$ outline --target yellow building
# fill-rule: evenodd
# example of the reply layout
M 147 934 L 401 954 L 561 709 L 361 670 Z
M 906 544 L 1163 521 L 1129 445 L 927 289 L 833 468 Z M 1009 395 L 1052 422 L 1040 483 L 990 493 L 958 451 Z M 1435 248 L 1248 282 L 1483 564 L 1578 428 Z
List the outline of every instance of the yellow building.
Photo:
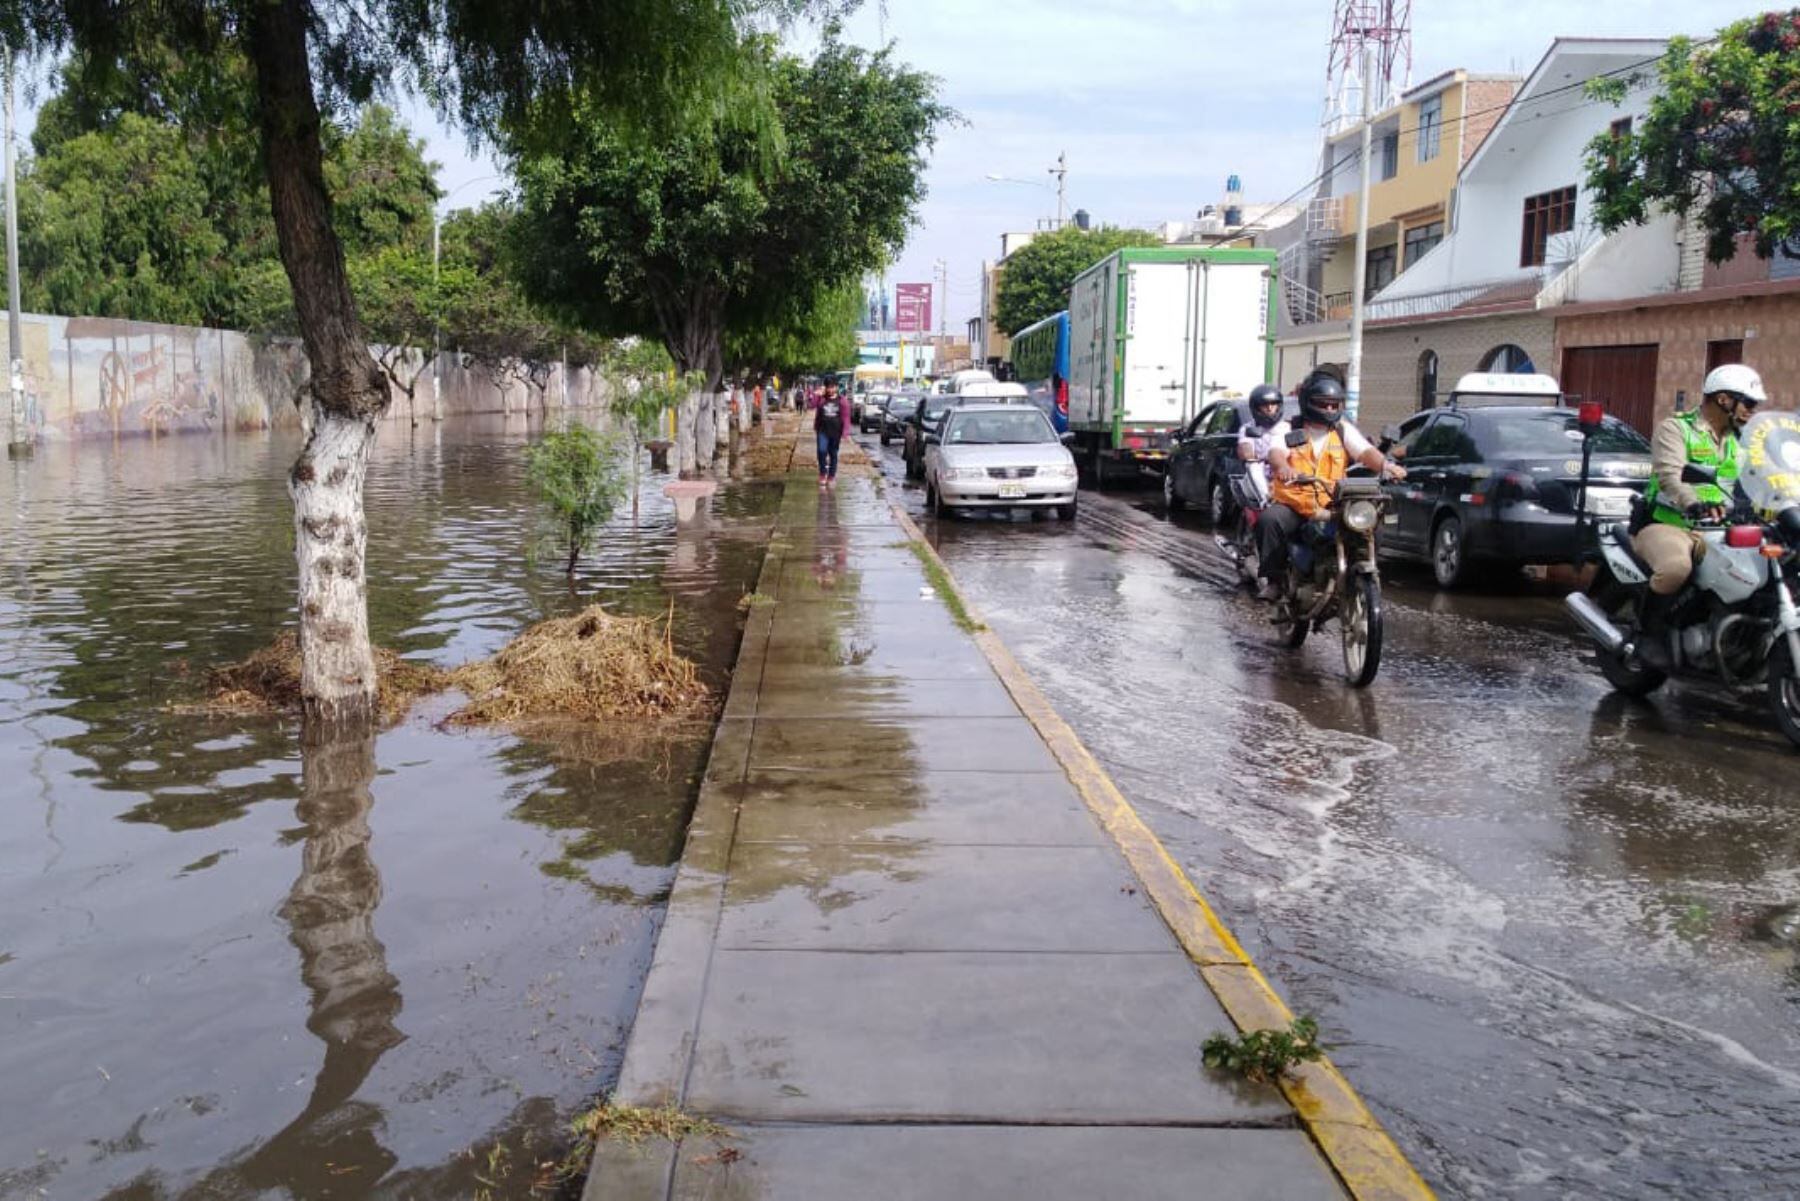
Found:
M 1518 76 L 1477 74 L 1455 68 L 1413 87 L 1371 121 L 1370 199 L 1365 297 L 1376 293 L 1440 242 L 1448 227 L 1458 175 L 1507 106 L 1522 81 Z M 1264 242 L 1281 249 L 1284 304 L 1277 346 L 1279 381 L 1289 388 L 1321 362 L 1343 364 L 1348 357 L 1348 329 L 1354 280 L 1362 124 L 1358 122 L 1330 135 L 1322 150 L 1318 192 L 1297 220 Z

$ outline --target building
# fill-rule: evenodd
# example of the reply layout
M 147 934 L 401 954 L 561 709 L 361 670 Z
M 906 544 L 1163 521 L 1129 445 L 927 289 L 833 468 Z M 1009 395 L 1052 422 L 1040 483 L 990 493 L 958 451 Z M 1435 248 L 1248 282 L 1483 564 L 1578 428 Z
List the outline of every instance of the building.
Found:
M 997 326 L 994 318 L 998 304 L 998 286 L 1007 258 L 1032 240 L 1038 231 L 1001 233 L 1001 257 L 995 261 L 984 260 L 981 267 L 980 314 L 968 323 L 968 340 L 975 364 L 986 365 L 1005 359 L 1010 349 L 1010 339 Z
M 1373 296 L 1421 261 L 1447 234 L 1460 171 L 1475 155 L 1521 85 L 1518 76 L 1478 74 L 1456 68 L 1408 89 L 1395 104 L 1371 118 L 1371 174 L 1365 296 Z M 1328 136 L 1322 149 L 1318 191 L 1294 220 L 1259 241 L 1282 252 L 1283 303 L 1277 340 L 1278 382 L 1290 389 L 1319 363 L 1346 363 L 1355 263 L 1362 125 L 1360 120 Z
M 1660 39 L 1564 39 L 1555 41 L 1459 176 L 1448 235 L 1376 296 L 1367 310 L 1362 417 L 1364 424 L 1393 420 L 1434 403 L 1465 371 L 1540 371 L 1560 374 L 1566 390 L 1600 400 L 1642 429 L 1677 402 L 1676 391 L 1696 386 L 1706 361 L 1749 352 L 1767 320 L 1771 331 L 1791 319 L 1778 295 L 1790 285 L 1766 264 L 1734 266 L 1736 274 L 1703 268 L 1703 237 L 1670 214 L 1603 236 L 1594 225 L 1583 160 L 1590 142 L 1642 118 L 1654 85 L 1649 68 L 1666 44 Z M 1586 98 L 1585 81 L 1603 74 L 1632 81 L 1618 106 Z

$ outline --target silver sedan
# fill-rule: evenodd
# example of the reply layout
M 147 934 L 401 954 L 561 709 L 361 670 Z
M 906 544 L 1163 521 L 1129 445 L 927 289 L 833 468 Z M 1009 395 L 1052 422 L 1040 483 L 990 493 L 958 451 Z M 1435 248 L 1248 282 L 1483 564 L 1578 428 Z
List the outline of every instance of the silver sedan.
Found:
M 1031 406 L 973 402 L 952 407 L 938 433 L 927 436 L 925 456 L 926 502 L 936 517 L 960 508 L 1055 508 L 1064 519 L 1073 520 L 1077 506 L 1077 471 L 1073 457 L 1042 413 Z

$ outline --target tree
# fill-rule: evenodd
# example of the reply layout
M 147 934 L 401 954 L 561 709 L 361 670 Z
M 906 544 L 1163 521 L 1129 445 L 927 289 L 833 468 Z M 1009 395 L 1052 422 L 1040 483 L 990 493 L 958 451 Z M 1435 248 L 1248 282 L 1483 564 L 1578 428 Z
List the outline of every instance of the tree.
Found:
M 565 572 L 572 578 L 581 552 L 591 544 L 597 531 L 611 518 L 624 491 L 613 443 L 584 427 L 577 426 L 565 431 L 546 434 L 527 454 L 527 480 L 554 512 L 566 551 Z
M 1734 256 L 1740 236 L 1751 236 L 1757 255 L 1768 259 L 1779 249 L 1800 253 L 1800 8 L 1732 23 L 1707 46 L 1683 37 L 1672 38 L 1656 69 L 1660 86 L 1637 128 L 1599 135 L 1588 144 L 1586 159 L 1587 182 L 1594 198 L 1595 222 L 1605 232 L 1646 221 L 1659 207 L 1685 216 L 1698 207 L 1710 260 L 1723 263 Z M 1644 80 L 1636 75 L 1589 80 L 1588 94 L 1617 103 Z
M 811 62 L 777 54 L 768 38 L 749 39 L 743 52 L 764 62 L 769 84 L 763 103 L 730 108 L 653 145 L 626 136 L 576 97 L 574 130 L 552 151 L 539 136 L 514 149 L 525 214 L 521 232 L 528 289 L 596 333 L 657 337 L 683 374 L 699 372 L 709 394 L 723 376 L 725 330 L 739 322 L 766 322 L 816 292 L 821 282 L 855 278 L 900 250 L 923 190 L 924 154 L 949 111 L 936 102 L 931 78 L 895 65 L 885 51 L 872 56 L 829 37 Z M 689 439 L 682 437 L 682 467 L 693 467 Z M 697 397 L 683 405 L 685 425 Z
M 857 349 L 855 331 L 862 315 L 863 295 L 860 280 L 852 278 L 838 284 L 822 286 L 782 298 L 786 302 L 756 321 L 743 321 L 726 335 L 726 365 L 759 377 L 777 373 L 785 377 L 838 368 L 855 360 Z
M 640 514 L 640 463 L 644 445 L 659 433 L 664 414 L 675 408 L 684 396 L 698 388 L 699 381 L 679 377 L 663 345 L 645 339 L 631 338 L 616 344 L 601 364 L 608 383 L 609 407 L 623 427 L 631 444 L 631 486 L 633 522 Z
M 291 286 L 318 418 L 289 476 L 296 545 L 303 704 L 309 737 L 329 736 L 336 728 L 365 729 L 375 717 L 375 664 L 368 636 L 363 482 L 377 419 L 390 401 L 386 378 L 369 353 L 332 212 L 323 127 L 330 114 L 354 109 L 392 88 L 397 77 L 415 81 L 473 132 L 489 135 L 534 107 L 537 127 L 554 137 L 556 100 L 567 81 L 578 80 L 590 112 L 643 126 L 744 91 L 747 75 L 738 52 L 738 21 L 766 7 L 793 8 L 800 0 L 679 0 L 647 6 L 635 0 L 543 5 L 529 0 L 446 0 L 438 5 L 395 0 L 172 0 L 130 6 L 103 0 L 0 0 L 0 38 L 9 49 L 56 61 L 73 48 L 93 84 L 110 77 L 135 81 L 138 93 L 174 92 L 202 100 L 213 95 L 212 63 L 242 56 L 254 82 L 256 138 L 282 264 Z
M 1112 228 L 1085 230 L 1069 225 L 1037 236 L 1005 260 L 997 288 L 996 325 L 1010 337 L 1030 325 L 1068 307 L 1071 286 L 1078 275 L 1118 249 L 1162 245 L 1160 238 L 1148 231 Z

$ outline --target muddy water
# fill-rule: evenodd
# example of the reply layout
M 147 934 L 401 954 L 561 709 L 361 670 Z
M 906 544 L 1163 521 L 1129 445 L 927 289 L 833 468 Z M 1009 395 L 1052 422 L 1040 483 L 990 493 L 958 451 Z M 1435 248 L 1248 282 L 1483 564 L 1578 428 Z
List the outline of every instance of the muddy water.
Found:
M 0 470 L 0 1113 L 0 1197 L 521 1196 L 562 1149 L 565 1116 L 609 1082 L 647 965 L 709 732 L 645 748 L 600 731 L 446 732 L 433 726 L 441 701 L 374 739 L 303 754 L 288 722 L 179 716 L 167 706 L 194 694 L 200 669 L 262 646 L 289 618 L 293 564 L 282 476 L 297 447 L 286 439 L 194 437 L 42 449 L 35 461 Z M 673 614 L 674 641 L 721 682 L 741 627 L 732 599 L 754 585 L 776 491 L 730 487 L 700 529 L 677 528 L 656 478 L 647 475 L 642 520 L 619 519 L 571 591 L 531 522 L 520 470 L 528 434 L 518 418 L 384 432 L 369 479 L 371 614 L 376 640 L 420 660 L 448 666 L 494 650 L 525 623 L 597 598 L 624 612 Z
M 1515 586 L 1498 595 L 1441 597 L 1420 571 L 1389 571 L 1387 655 L 1375 686 L 1360 694 L 1342 685 L 1337 644 L 1318 634 L 1297 654 L 1277 649 L 1261 608 L 1236 591 L 1202 524 L 1169 521 L 1144 496 L 1084 494 L 1078 522 L 944 521 L 930 531 L 961 585 L 1215 903 L 1295 1008 L 1318 1016 L 1340 1064 L 1444 1197 L 1755 1197 L 1800 1195 L 1800 866 L 1800 758 L 1755 710 L 1674 688 L 1647 707 L 1618 702 L 1582 658 L 1551 590 Z

